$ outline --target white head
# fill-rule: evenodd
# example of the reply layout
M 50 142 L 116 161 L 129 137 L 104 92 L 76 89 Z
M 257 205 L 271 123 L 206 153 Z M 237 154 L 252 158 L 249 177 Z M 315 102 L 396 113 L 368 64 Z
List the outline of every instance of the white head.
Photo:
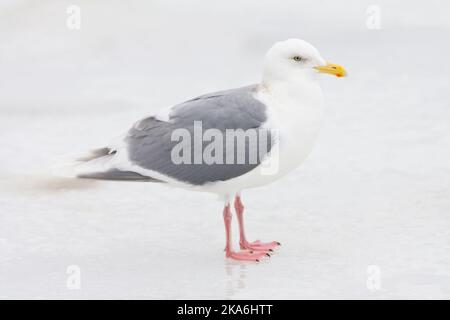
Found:
M 320 55 L 317 49 L 307 42 L 299 39 L 288 39 L 288 40 L 275 43 L 267 53 L 265 59 L 263 81 L 300 81 L 306 79 L 314 79 L 319 72 L 331 74 L 341 78 L 346 75 L 345 69 L 341 66 L 335 64 L 327 63 Z

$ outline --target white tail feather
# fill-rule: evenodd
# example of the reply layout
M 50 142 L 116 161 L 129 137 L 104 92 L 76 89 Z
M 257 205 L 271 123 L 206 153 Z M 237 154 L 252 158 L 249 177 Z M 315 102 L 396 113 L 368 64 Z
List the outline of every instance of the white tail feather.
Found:
M 73 155 L 67 155 L 60 157 L 59 161 L 51 168 L 52 174 L 56 176 L 70 178 L 75 178 L 79 176 L 96 172 L 104 172 L 112 168 L 112 160 L 115 154 L 112 152 L 106 152 L 106 148 L 104 149 L 97 149 L 93 150 L 88 153 Z M 104 152 L 99 152 L 104 150 Z

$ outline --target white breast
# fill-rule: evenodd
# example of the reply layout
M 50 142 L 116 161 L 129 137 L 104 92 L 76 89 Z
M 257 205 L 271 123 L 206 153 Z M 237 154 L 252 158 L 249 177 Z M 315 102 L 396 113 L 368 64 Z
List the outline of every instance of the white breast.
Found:
M 317 82 L 311 82 L 305 93 L 304 85 L 301 90 L 294 86 L 289 86 L 285 88 L 280 88 L 274 89 L 274 93 L 268 92 L 267 95 L 272 95 L 269 111 L 271 119 L 274 119 L 273 127 L 278 129 L 280 134 L 279 142 L 280 156 L 280 175 L 283 175 L 300 165 L 311 151 L 320 129 L 323 115 L 323 95 Z

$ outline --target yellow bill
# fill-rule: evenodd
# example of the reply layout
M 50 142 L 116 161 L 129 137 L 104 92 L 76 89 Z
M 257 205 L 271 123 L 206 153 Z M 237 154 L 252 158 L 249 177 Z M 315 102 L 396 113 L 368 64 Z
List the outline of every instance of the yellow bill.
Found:
M 328 63 L 324 66 L 319 66 L 313 67 L 321 73 L 325 73 L 337 76 L 338 77 L 343 77 L 347 75 L 347 73 L 344 67 L 340 65 L 327 62 Z

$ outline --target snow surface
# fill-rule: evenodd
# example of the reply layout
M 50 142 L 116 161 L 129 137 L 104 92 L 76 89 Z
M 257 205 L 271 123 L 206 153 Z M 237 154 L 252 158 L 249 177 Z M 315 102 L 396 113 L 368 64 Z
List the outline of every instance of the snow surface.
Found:
M 413 298 L 450 298 L 450 143 L 449 62 L 450 3 L 446 1 L 378 1 L 322 1 L 188 1 L 40 1 L 10 0 L 0 3 L 0 298 L 127 298 L 182 299 Z M 101 146 L 128 128 L 134 121 L 161 108 L 207 92 L 254 83 L 259 80 L 263 54 L 275 41 L 297 36 L 313 43 L 326 59 L 346 66 L 351 77 L 340 79 L 323 76 L 323 86 L 327 100 L 326 120 L 315 150 L 300 169 L 272 185 L 244 192 L 249 237 L 282 242 L 282 248 L 268 262 L 243 264 L 225 260 L 223 253 L 224 237 L 221 203 L 212 195 L 168 188 L 157 184 L 76 181 L 51 177 L 48 169 L 58 156 Z M 79 4 L 83 13 L 80 32 L 66 29 L 67 5 Z M 373 3 L 379 5 L 382 19 L 380 31 L 366 28 L 366 8 Z M 78 265 L 81 271 L 81 288 L 77 291 L 66 286 L 69 265 Z M 367 284 L 372 264 L 380 270 L 381 287 L 377 290 Z

